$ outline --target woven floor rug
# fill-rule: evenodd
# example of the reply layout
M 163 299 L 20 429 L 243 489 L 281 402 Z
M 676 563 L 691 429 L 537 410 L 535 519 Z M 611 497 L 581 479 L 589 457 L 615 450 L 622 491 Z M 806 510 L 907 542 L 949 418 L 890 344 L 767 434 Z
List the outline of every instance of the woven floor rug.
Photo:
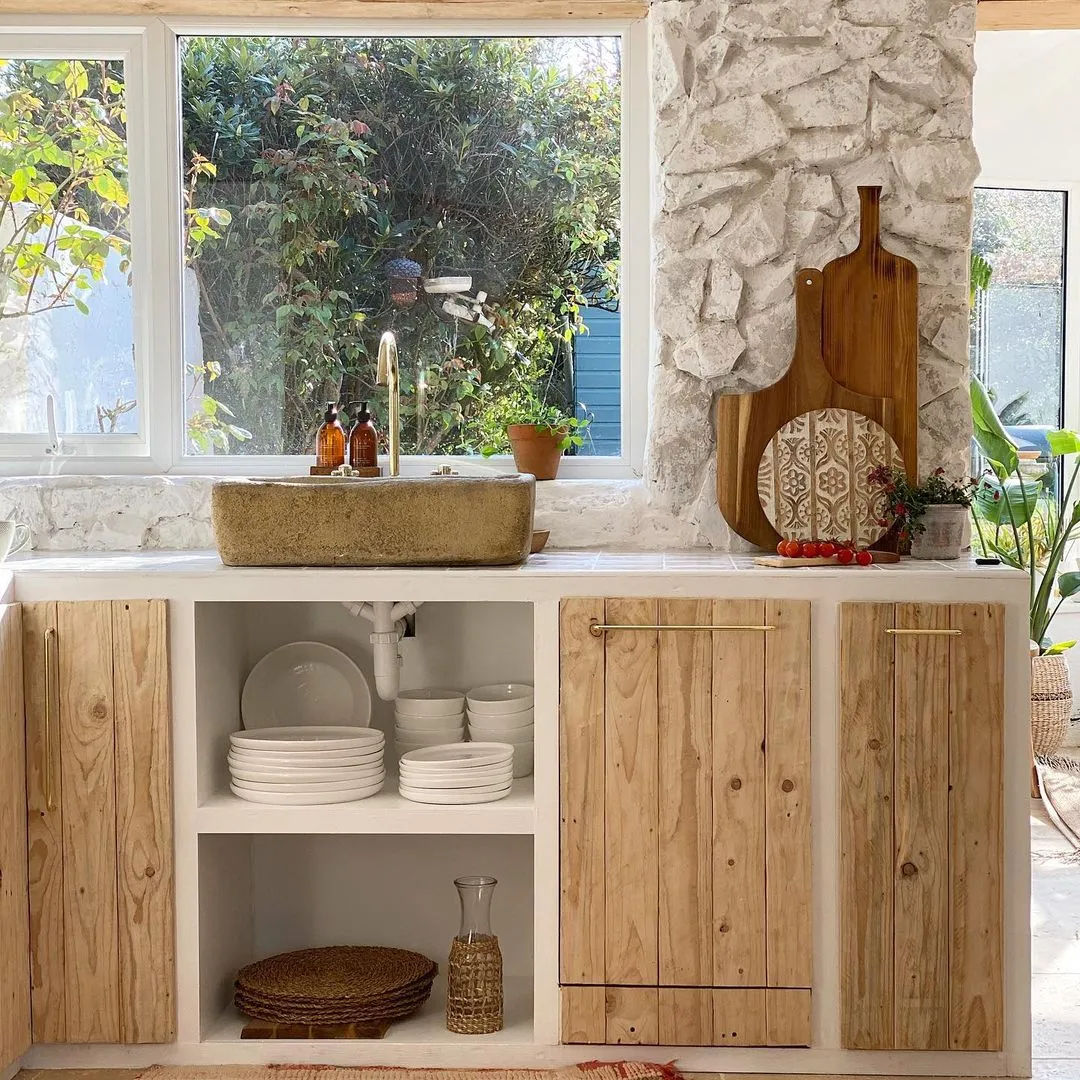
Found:
M 345 1067 L 314 1065 L 153 1066 L 140 1074 L 138 1080 L 680 1080 L 680 1074 L 674 1066 L 630 1061 L 614 1062 L 597 1062 L 593 1061 L 566 1068 L 545 1070 L 516 1069 L 416 1069 L 381 1067 Z
M 1035 758 L 1043 802 L 1052 821 L 1076 850 L 1080 851 L 1080 761 L 1071 748 L 1054 756 Z

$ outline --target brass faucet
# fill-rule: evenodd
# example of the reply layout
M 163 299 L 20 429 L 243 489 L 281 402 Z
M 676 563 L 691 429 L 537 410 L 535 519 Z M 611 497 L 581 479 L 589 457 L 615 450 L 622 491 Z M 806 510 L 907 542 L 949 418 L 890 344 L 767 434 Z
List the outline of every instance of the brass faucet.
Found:
M 395 335 L 388 330 L 381 337 L 378 353 L 377 376 L 377 385 L 388 387 L 389 408 L 388 425 L 388 442 L 389 476 L 400 476 L 400 387 L 398 353 Z

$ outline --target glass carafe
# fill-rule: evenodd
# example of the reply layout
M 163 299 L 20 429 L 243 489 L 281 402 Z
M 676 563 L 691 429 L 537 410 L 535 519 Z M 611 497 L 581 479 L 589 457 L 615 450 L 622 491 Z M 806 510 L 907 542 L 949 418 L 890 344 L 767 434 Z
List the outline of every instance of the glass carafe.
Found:
M 492 898 L 497 881 L 494 877 L 477 875 L 454 879 L 461 905 L 461 923 L 459 933 L 452 941 L 448 966 L 446 1021 L 448 1030 L 465 1034 L 484 1034 L 500 1030 L 503 1025 L 502 959 L 498 940 L 491 930 L 490 914 Z

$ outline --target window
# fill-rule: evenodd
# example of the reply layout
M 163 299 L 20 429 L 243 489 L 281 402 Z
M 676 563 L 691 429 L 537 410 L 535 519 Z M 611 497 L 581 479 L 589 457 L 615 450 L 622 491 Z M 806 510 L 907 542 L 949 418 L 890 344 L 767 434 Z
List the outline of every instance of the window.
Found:
M 647 101 L 644 27 L 612 23 L 475 27 L 431 22 L 417 26 L 303 22 L 304 37 L 291 34 L 289 20 L 214 21 L 111 19 L 109 31 L 0 22 L 0 195 L 0 474 L 49 461 L 51 413 L 69 471 L 255 472 L 306 467 L 327 401 L 341 402 L 346 421 L 367 401 L 385 438 L 386 390 L 375 379 L 378 341 L 390 329 L 400 344 L 404 469 L 428 470 L 427 458 L 486 456 L 495 467 L 510 467 L 504 426 L 538 404 L 591 421 L 563 475 L 631 475 L 641 468 L 648 364 L 647 141 L 627 138 L 625 117 Z

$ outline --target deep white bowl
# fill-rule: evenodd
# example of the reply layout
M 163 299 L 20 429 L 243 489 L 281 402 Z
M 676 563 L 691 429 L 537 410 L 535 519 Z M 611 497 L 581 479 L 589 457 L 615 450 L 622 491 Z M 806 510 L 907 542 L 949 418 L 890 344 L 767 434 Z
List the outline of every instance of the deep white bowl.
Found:
M 532 774 L 534 763 L 534 750 L 532 744 L 524 745 L 515 745 L 513 756 L 513 777 L 518 779 Z
M 518 712 L 497 714 L 483 713 L 478 713 L 468 709 L 466 714 L 470 723 L 474 723 L 480 726 L 500 731 L 506 731 L 533 726 L 535 709 L 530 708 Z
M 451 716 L 462 713 L 465 707 L 465 695 L 455 690 L 435 688 L 420 688 L 411 690 L 400 691 L 395 702 L 395 710 L 399 715 L 414 717 L 432 717 Z
M 531 725 L 525 728 L 507 730 L 494 728 L 487 728 L 470 723 L 469 728 L 470 740 L 481 742 L 495 741 L 508 743 L 512 745 L 532 745 L 534 741 L 534 727 Z
M 534 689 L 531 684 L 502 683 L 486 685 L 472 689 L 466 694 L 467 708 L 472 712 L 491 715 L 498 714 L 502 715 L 524 711 L 533 707 Z
M 395 723 L 397 728 L 403 731 L 411 731 L 424 732 L 444 730 L 462 726 L 465 718 L 463 713 L 456 713 L 443 716 L 408 716 L 395 711 Z

